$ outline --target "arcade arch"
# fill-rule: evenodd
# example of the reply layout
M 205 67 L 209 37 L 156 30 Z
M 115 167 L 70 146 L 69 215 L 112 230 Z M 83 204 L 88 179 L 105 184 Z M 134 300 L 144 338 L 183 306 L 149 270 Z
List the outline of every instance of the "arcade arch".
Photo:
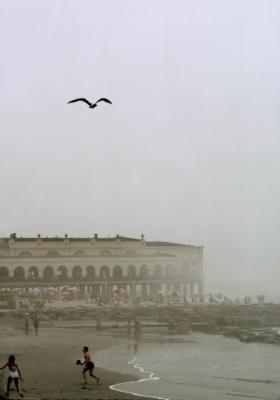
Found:
M 25 278 L 25 271 L 23 267 L 21 266 L 19 266 L 15 268 L 14 273 L 14 279 L 18 281 L 23 281 Z
M 165 269 L 165 276 L 168 278 L 170 278 L 174 276 L 175 274 L 175 267 L 171 265 L 168 265 Z
M 73 267 L 72 272 L 72 277 L 73 279 L 78 281 L 82 279 L 82 270 L 80 266 L 78 265 L 77 265 Z
M 120 265 L 116 265 L 115 267 L 114 265 L 113 272 L 113 278 L 116 279 L 121 279 L 123 275 L 122 273 L 122 269 Z
M 28 279 L 33 281 L 34 280 L 38 280 L 39 278 L 39 271 L 37 267 L 35 266 L 31 266 L 28 270 Z
M 63 265 L 62 265 L 60 266 L 59 266 L 57 270 L 58 272 L 58 279 L 60 280 L 67 279 L 68 277 L 68 272 L 67 268 Z
M 136 267 L 134 265 L 130 265 L 127 270 L 127 276 L 131 279 L 136 279 L 137 275 Z
M 109 279 L 110 275 L 109 267 L 107 265 L 103 265 L 100 269 L 100 277 L 103 279 Z
M 46 280 L 53 280 L 55 276 L 54 270 L 53 267 L 49 266 L 46 266 L 43 271 L 43 278 Z
M 141 279 L 147 279 L 149 275 L 149 271 L 147 265 L 142 265 L 140 268 L 140 270 L 139 275 Z
M 0 280 L 3 280 L 9 278 L 9 273 L 8 268 L 3 266 L 4 267 L 0 267 Z
M 86 268 L 86 279 L 90 279 L 90 280 L 94 279 L 96 275 L 95 268 L 94 266 L 90 265 L 89 264 Z
M 163 274 L 163 270 L 161 265 L 156 265 L 153 270 L 153 276 L 156 278 L 162 278 Z

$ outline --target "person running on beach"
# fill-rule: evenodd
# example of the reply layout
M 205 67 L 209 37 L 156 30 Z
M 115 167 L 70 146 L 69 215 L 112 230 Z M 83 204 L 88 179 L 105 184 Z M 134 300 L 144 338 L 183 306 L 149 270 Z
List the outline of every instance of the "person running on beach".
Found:
M 86 346 L 84 346 L 83 350 L 84 358 L 84 362 L 80 364 L 85 366 L 84 367 L 82 373 L 84 379 L 84 383 L 87 384 L 86 372 L 89 371 L 90 376 L 97 380 L 97 384 L 100 384 L 100 378 L 99 378 L 93 374 L 94 366 L 94 364 L 91 357 L 89 353 L 89 348 Z
M 9 397 L 11 383 L 12 383 L 13 380 L 17 391 L 21 397 L 24 397 L 19 388 L 19 379 L 23 381 L 20 370 L 18 366 L 15 361 L 15 357 L 14 355 L 10 355 L 8 359 L 8 362 L 1 368 L 0 369 L 2 370 L 7 367 L 8 367 L 8 374 L 7 387 L 7 391 L 6 396 Z

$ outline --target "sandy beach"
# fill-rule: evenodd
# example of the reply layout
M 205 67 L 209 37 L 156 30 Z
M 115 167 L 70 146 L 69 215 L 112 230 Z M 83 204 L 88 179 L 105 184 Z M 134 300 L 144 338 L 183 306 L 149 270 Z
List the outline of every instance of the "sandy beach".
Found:
M 99 350 L 125 343 L 125 338 L 98 335 L 89 329 L 77 329 L 73 328 L 53 326 L 42 323 L 37 337 L 32 330 L 28 336 L 24 334 L 22 321 L 7 320 L 2 317 L 0 323 L 0 366 L 4 365 L 9 354 L 14 354 L 22 372 L 24 380 L 22 387 L 25 398 L 40 399 L 121 399 L 125 400 L 139 398 L 132 395 L 119 393 L 110 389 L 109 385 L 138 379 L 134 376 L 130 376 L 102 369 L 102 365 L 98 365 L 98 358 L 94 354 Z M 97 385 L 95 380 L 90 377 L 87 389 L 83 388 L 82 382 L 81 367 L 75 365 L 75 360 L 82 359 L 82 347 L 85 345 L 89 346 L 92 355 L 96 364 L 95 372 L 101 379 L 102 385 Z M 5 390 L 6 380 L 6 372 L 0 375 L 1 389 Z M 10 398 L 18 398 L 16 392 L 11 392 Z

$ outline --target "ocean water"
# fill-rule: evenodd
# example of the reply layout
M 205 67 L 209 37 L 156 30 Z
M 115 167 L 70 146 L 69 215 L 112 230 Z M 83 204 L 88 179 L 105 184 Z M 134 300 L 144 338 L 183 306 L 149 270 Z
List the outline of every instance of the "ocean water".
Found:
M 133 393 L 140 396 L 174 400 L 223 400 L 236 398 L 240 400 L 256 399 L 267 399 L 280 400 L 280 346 L 267 344 L 245 343 L 218 335 L 209 335 L 201 333 L 193 333 L 187 336 L 171 336 L 156 334 L 145 335 L 137 342 L 130 340 L 128 345 L 122 345 L 96 353 L 96 360 L 100 367 L 125 373 L 137 375 L 138 381 L 123 383 L 111 386 L 116 391 Z

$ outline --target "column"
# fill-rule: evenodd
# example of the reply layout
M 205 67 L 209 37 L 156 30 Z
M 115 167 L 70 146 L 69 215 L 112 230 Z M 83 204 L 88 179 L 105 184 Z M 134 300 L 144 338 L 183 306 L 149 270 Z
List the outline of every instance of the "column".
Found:
M 180 284 L 176 283 L 173 285 L 173 290 L 179 292 L 180 292 Z
M 130 287 L 130 296 L 131 298 L 135 298 L 136 296 L 136 284 L 131 284 Z
M 187 283 L 183 283 L 183 294 L 184 298 L 187 298 L 188 293 L 187 288 Z
M 141 291 L 141 296 L 143 299 L 147 297 L 147 284 L 142 284 Z
M 108 284 L 107 291 L 107 295 L 108 299 L 111 299 L 112 297 L 112 292 L 113 288 L 111 284 Z
M 198 289 L 200 301 L 203 301 L 204 292 L 203 289 L 203 282 L 201 279 L 198 283 Z
M 172 291 L 172 289 L 171 284 L 169 283 L 167 283 L 166 286 L 166 294 L 170 294 L 168 293 Z
M 190 284 L 190 295 L 192 299 L 194 295 L 194 285 L 192 281 Z

